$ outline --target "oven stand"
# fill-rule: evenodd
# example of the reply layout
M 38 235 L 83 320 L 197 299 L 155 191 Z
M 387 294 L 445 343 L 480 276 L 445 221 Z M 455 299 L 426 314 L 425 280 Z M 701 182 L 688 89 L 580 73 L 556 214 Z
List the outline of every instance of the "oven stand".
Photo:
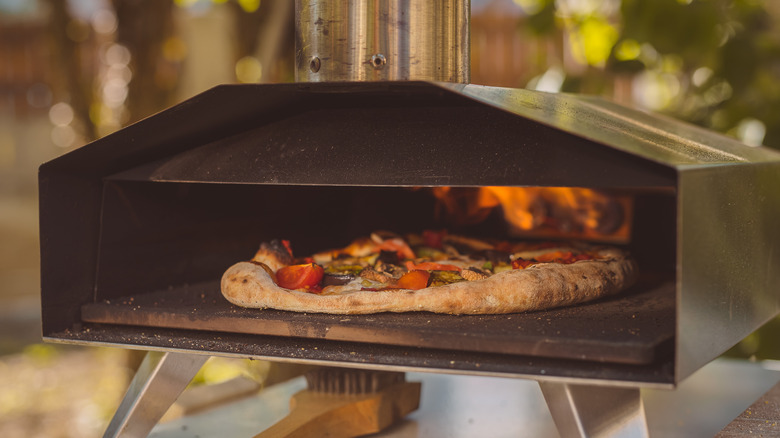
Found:
M 538 382 L 561 437 L 599 438 L 606 437 L 648 437 L 648 430 L 639 388 L 621 388 L 546 382 Z M 146 355 L 131 383 L 124 398 L 104 434 L 104 438 L 146 437 L 187 386 L 208 359 L 209 355 L 150 351 Z
M 640 437 L 647 438 L 649 434 L 639 388 L 624 388 L 544 382 L 539 382 L 542 392 L 557 428 L 562 437 Z
M 122 401 L 104 434 L 104 438 L 115 438 L 144 437 L 148 436 L 152 429 L 184 390 L 210 356 L 207 355 L 150 351 L 146 355 L 135 375 Z

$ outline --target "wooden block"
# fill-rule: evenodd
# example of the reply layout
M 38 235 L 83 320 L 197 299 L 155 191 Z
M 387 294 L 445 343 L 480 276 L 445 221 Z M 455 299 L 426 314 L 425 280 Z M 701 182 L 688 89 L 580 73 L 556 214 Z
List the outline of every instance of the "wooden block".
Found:
M 376 393 L 359 395 L 328 394 L 305 390 L 294 395 L 291 401 L 291 413 L 286 417 L 262 433 L 258 434 L 255 438 L 269 438 L 274 437 L 297 438 L 327 437 L 332 438 L 349 438 L 378 432 L 393 424 L 419 407 L 421 384 L 417 382 L 402 382 L 388 387 Z

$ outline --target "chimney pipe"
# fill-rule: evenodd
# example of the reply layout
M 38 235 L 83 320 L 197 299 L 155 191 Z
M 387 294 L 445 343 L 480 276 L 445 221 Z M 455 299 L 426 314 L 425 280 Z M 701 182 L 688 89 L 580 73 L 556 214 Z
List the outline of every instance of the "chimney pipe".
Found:
M 470 78 L 469 61 L 469 32 L 470 0 L 296 0 L 296 82 L 393 81 L 419 80 L 468 83 Z

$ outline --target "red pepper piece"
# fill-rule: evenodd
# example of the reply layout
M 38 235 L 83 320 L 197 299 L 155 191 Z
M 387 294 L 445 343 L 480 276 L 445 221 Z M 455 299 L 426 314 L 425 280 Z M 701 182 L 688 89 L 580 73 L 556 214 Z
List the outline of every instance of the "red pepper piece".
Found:
M 421 270 L 414 270 L 406 273 L 392 285 L 387 287 L 390 289 L 404 289 L 419 290 L 427 287 L 430 276 L 429 272 Z
M 315 263 L 309 263 L 305 264 L 287 266 L 279 269 L 276 273 L 277 285 L 287 289 L 305 289 L 314 292 L 320 291 L 319 284 L 324 274 L 323 268 Z

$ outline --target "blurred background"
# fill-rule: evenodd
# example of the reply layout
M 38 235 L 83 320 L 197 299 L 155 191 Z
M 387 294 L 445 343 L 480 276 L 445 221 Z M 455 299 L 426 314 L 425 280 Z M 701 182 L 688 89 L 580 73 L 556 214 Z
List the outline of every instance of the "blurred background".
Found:
M 100 437 L 131 377 L 134 358 L 124 350 L 54 346 L 40 343 L 37 193 L 38 165 L 219 84 L 293 81 L 293 2 L 289 0 L 0 0 L 0 437 Z M 601 95 L 622 104 L 664 113 L 738 138 L 746 144 L 780 148 L 780 2 L 770 0 L 471 0 L 471 82 L 476 84 Z M 780 359 L 780 323 L 773 321 L 727 353 L 732 356 Z M 215 382 L 242 374 L 260 382 L 267 374 L 264 365 L 217 359 L 204 368 L 198 382 Z

